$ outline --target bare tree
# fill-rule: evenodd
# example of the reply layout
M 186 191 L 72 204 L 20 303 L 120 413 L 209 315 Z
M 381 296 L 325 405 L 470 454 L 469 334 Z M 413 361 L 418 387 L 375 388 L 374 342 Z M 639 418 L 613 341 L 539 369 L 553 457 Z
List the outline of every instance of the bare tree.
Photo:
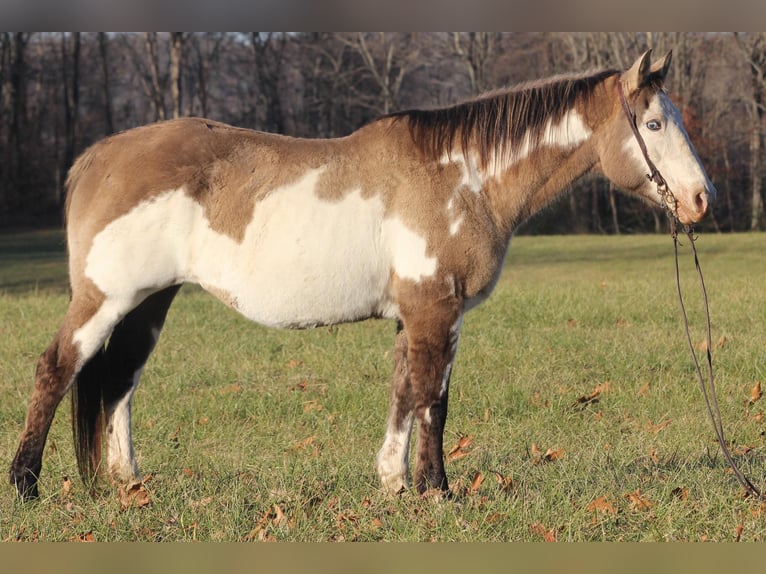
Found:
M 387 114 L 399 107 L 399 99 L 403 81 L 408 74 L 421 65 L 419 59 L 420 47 L 415 33 L 396 33 L 380 32 L 378 33 L 356 33 L 349 37 L 340 36 L 360 57 L 366 74 L 378 91 L 375 98 L 365 98 L 357 89 L 357 95 L 361 96 L 360 101 L 372 108 L 377 114 Z
M 465 33 L 453 32 L 451 36 L 451 44 L 453 52 L 459 57 L 464 64 L 470 82 L 472 94 L 476 95 L 486 91 L 493 86 L 489 76 L 489 69 L 498 46 L 499 33 L 490 32 L 473 32 Z
M 265 115 L 263 128 L 271 131 L 283 132 L 285 127 L 285 119 L 283 111 L 281 90 L 286 49 L 288 38 L 286 33 L 251 33 L 250 40 L 252 49 L 259 103 L 264 107 Z
M 103 100 L 105 127 L 105 132 L 107 135 L 115 132 L 112 106 L 112 98 L 110 84 L 108 39 L 107 34 L 99 31 L 98 36 L 99 52 L 101 63 L 102 79 L 101 88 Z
M 750 121 L 749 140 L 750 162 L 751 206 L 750 229 L 754 230 L 763 228 L 764 218 L 764 202 L 762 193 L 763 147 L 762 143 L 766 127 L 766 32 L 735 34 L 741 52 L 749 65 L 751 84 L 751 91 L 748 95 L 747 106 Z
M 153 105 L 155 120 L 163 120 L 167 118 L 167 114 L 164 97 L 165 90 L 166 78 L 160 71 L 159 53 L 158 46 L 158 32 L 144 32 L 146 54 L 148 59 L 149 68 L 151 83 L 147 85 L 150 89 L 149 93 Z
M 63 185 L 64 175 L 72 164 L 74 160 L 78 134 L 78 127 L 80 80 L 80 62 L 81 36 L 79 32 L 61 33 L 61 65 L 63 96 L 64 120 L 64 150 L 59 167 L 58 188 L 58 201 L 61 206 L 64 196 L 64 189 Z
M 182 87 L 182 68 L 184 52 L 184 44 L 188 34 L 181 32 L 170 32 L 170 90 L 173 107 L 172 118 L 178 118 L 182 116 L 182 98 L 183 94 Z

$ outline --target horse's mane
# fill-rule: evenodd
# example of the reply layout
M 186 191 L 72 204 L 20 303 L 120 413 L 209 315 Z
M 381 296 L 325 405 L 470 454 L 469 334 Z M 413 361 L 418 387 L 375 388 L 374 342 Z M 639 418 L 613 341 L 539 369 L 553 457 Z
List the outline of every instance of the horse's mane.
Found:
M 595 87 L 608 77 L 620 73 L 615 70 L 604 70 L 583 75 L 556 76 L 548 79 L 519 85 L 487 93 L 476 98 L 449 107 L 427 110 L 413 109 L 389 115 L 396 121 L 406 120 L 413 140 L 426 156 L 432 159 L 438 159 L 452 152 L 457 144 L 467 158 L 469 150 L 477 155 L 481 165 L 486 166 L 491 160 L 492 153 L 501 150 L 506 153 L 520 145 L 528 133 L 532 147 L 539 143 L 548 121 L 556 122 L 582 98 L 592 97 Z

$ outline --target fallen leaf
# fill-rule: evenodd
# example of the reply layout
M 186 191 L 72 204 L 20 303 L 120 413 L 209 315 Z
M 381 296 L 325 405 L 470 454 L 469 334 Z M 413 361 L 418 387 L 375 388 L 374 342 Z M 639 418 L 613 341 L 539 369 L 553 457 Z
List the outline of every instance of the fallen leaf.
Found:
M 642 385 L 642 386 L 637 393 L 639 397 L 645 396 L 649 391 L 650 384 L 651 383 L 647 382 Z
M 688 499 L 689 493 L 688 488 L 684 487 L 676 487 L 671 491 L 671 495 L 679 500 L 684 501 Z
M 598 385 L 597 385 L 591 393 L 580 397 L 572 404 L 573 407 L 578 406 L 584 406 L 584 405 L 597 403 L 600 399 L 600 395 L 608 391 L 611 385 L 609 381 L 607 381 Z
M 629 501 L 630 508 L 635 511 L 646 511 L 651 509 L 654 504 L 641 493 L 640 489 L 637 489 L 635 492 L 627 493 L 623 496 Z
M 530 450 L 532 460 L 532 464 L 536 465 L 542 463 L 553 462 L 563 457 L 564 453 L 564 449 L 558 449 L 548 448 L 544 454 L 540 450 L 535 443 L 532 443 Z
M 65 476 L 62 482 L 62 494 L 66 497 L 68 497 L 71 491 L 72 485 L 72 481 L 67 477 L 69 476 Z
M 722 335 L 719 339 L 717 343 L 717 347 L 719 348 L 723 348 L 727 345 L 728 341 L 728 338 L 724 335 Z
M 567 323 L 569 327 L 576 327 L 577 325 L 577 321 L 574 319 L 570 319 L 572 318 L 568 319 Z
M 539 391 L 537 391 L 532 395 L 530 397 L 530 401 L 534 407 L 549 407 L 549 402 L 545 399 L 544 399 Z
M 507 476 L 495 471 L 493 474 L 497 483 L 499 484 L 502 491 L 506 493 L 515 493 L 515 483 L 511 477 Z
M 89 531 L 78 535 L 73 541 L 82 542 L 95 542 L 95 537 L 92 531 Z
M 289 361 L 288 362 L 286 366 L 290 369 L 294 369 L 302 365 L 303 365 L 303 361 L 293 359 Z
M 314 399 L 304 403 L 303 413 L 307 413 L 312 411 L 316 411 L 318 412 L 323 410 L 323 406 L 320 404 L 318 399 Z
M 138 508 L 144 507 L 150 504 L 151 498 L 144 485 L 146 480 L 126 487 L 119 487 L 118 496 L 122 511 L 134 506 Z
M 293 391 L 304 392 L 306 389 L 307 385 L 307 381 L 303 380 L 303 381 L 289 387 L 289 390 Z
M 586 508 L 589 512 L 594 513 L 610 514 L 613 515 L 617 513 L 618 509 L 613 502 L 603 495 L 588 504 Z
M 622 318 L 618 318 L 615 324 L 619 327 L 627 328 L 632 326 L 632 323 Z
M 666 420 L 657 424 L 653 424 L 651 420 L 647 421 L 645 428 L 646 428 L 647 432 L 657 433 L 663 430 L 669 426 L 671 422 L 671 419 L 666 419 Z
M 546 452 L 543 457 L 546 462 L 553 462 L 563 457 L 564 455 L 564 449 L 555 449 L 549 448 Z
M 182 472 L 186 477 L 190 478 L 194 477 L 194 472 L 192 469 L 188 468 L 184 468 L 182 471 Z
M 530 452 L 533 464 L 539 464 L 541 460 L 541 453 L 536 444 L 537 443 L 532 443 L 530 448 Z
M 481 472 L 477 471 L 474 475 L 470 486 L 470 490 L 476 492 L 484 481 L 484 477 Z
M 242 391 L 242 387 L 239 383 L 235 383 L 226 386 L 221 389 L 220 392 L 222 394 L 229 394 L 238 393 Z
M 697 350 L 701 352 L 707 352 L 708 350 L 708 345 L 707 340 L 702 341 L 696 345 Z
M 545 542 L 556 542 L 557 538 L 556 533 L 554 529 L 549 529 L 544 526 L 539 522 L 534 523 L 529 525 L 530 531 L 534 534 L 541 536 Z
M 447 456 L 447 461 L 453 461 L 462 458 L 472 453 L 468 449 L 473 445 L 473 437 L 469 435 L 467 436 L 461 436 L 457 443 L 451 448 Z
M 756 382 L 750 391 L 750 395 L 749 404 L 753 404 L 761 398 L 762 394 L 761 385 L 760 381 L 756 381 Z
M 742 533 L 744 528 L 744 524 L 740 524 L 735 527 L 735 542 L 740 542 Z
M 732 450 L 732 454 L 736 456 L 743 456 L 752 451 L 754 448 L 753 446 L 745 445 L 739 445 L 741 446 L 737 446 Z

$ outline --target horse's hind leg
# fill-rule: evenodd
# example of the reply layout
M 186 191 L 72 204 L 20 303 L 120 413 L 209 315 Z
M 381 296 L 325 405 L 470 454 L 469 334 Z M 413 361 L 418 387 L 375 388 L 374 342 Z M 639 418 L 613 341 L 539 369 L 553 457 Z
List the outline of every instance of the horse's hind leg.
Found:
M 107 449 L 107 469 L 112 480 L 119 484 L 129 484 L 139 480 L 140 476 L 133 449 L 131 429 L 131 402 L 145 364 L 156 344 L 170 306 L 180 286 L 173 286 L 151 295 L 125 317 L 115 328 L 109 340 L 106 350 L 109 377 L 102 387 Z
M 81 370 L 99 351 L 115 323 L 121 318 L 121 305 L 106 301 L 92 294 L 73 298 L 63 322 L 53 341 L 40 358 L 37 365 L 34 389 L 29 404 L 24 428 L 20 436 L 18 448 L 10 469 L 10 482 L 15 485 L 18 493 L 25 498 L 32 498 L 38 495 L 37 481 L 40 473 L 45 442 L 57 407 Z

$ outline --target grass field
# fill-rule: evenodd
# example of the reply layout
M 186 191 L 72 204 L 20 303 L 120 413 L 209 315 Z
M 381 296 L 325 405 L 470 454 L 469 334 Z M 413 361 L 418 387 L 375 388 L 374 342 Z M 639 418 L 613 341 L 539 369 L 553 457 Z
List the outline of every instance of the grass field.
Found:
M 766 504 L 745 497 L 718 450 L 684 340 L 673 283 L 672 242 L 667 236 L 578 237 L 521 237 L 514 239 L 504 273 L 491 299 L 466 316 L 453 378 L 445 443 L 453 500 L 423 499 L 410 492 L 394 498 L 380 492 L 373 462 L 385 428 L 394 324 L 379 321 L 301 332 L 270 331 L 248 322 L 198 289 L 185 287 L 172 308 L 159 347 L 148 363 L 134 406 L 134 435 L 145 484 L 128 494 L 109 489 L 93 500 L 78 479 L 71 442 L 68 400 L 59 410 L 46 447 L 39 502 L 18 502 L 10 485 L 0 488 L 0 539 L 4 540 L 415 541 L 563 541 L 766 540 Z M 711 302 L 716 377 L 726 433 L 740 466 L 758 487 L 764 486 L 765 399 L 760 399 L 756 383 L 764 380 L 766 235 L 709 235 L 697 242 Z M 37 356 L 47 346 L 68 303 L 63 239 L 58 231 L 0 236 L 0 460 L 9 465 L 24 418 Z M 683 277 L 695 342 L 703 341 L 703 317 L 687 245 L 682 248 Z

